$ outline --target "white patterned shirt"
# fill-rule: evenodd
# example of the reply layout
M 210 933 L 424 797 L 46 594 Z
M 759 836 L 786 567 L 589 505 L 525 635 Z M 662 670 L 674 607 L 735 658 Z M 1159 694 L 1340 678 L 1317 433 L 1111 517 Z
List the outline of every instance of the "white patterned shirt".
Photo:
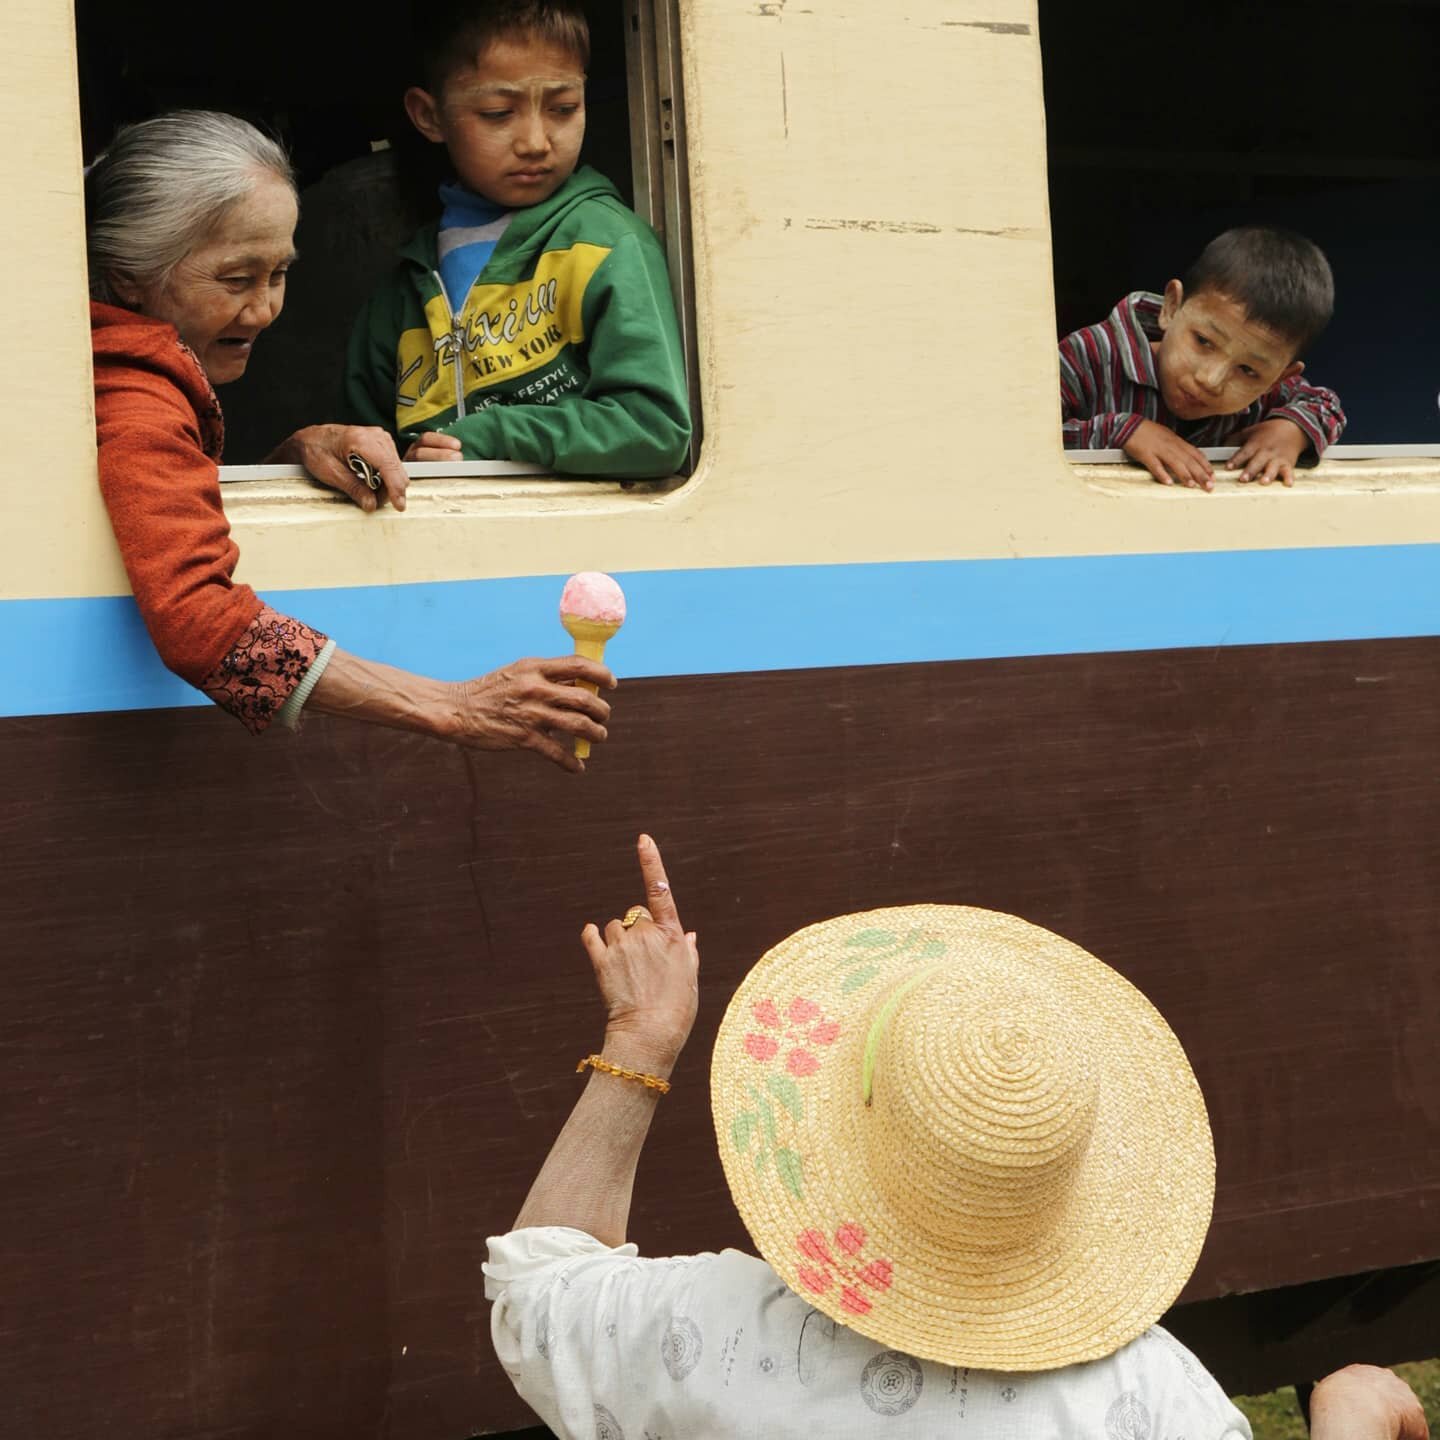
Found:
M 1191 1352 L 1157 1325 L 1106 1359 L 1046 1372 L 1008 1374 L 935 1364 L 885 1347 L 833 1322 L 788 1289 L 763 1260 L 735 1251 L 665 1259 L 640 1259 L 633 1243 L 612 1249 L 579 1230 L 543 1226 L 490 1238 L 485 1272 L 495 1350 L 520 1395 L 562 1440 L 788 1440 L 862 1440 L 952 1436 L 977 1440 L 1252 1440 L 1249 1424 Z

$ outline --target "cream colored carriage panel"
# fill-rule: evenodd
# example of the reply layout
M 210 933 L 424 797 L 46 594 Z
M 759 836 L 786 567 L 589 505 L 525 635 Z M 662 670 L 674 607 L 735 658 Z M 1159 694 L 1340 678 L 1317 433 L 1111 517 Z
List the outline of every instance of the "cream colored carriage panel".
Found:
M 0 308 L 6 339 L 0 350 L 0 387 L 6 418 L 0 464 L 0 596 L 122 592 L 126 583 L 96 491 L 93 407 L 83 228 L 81 150 L 72 15 L 69 0 L 6 0 L 4 42 L 0 51 L 0 193 L 4 198 L 3 252 L 0 256 Z
M 700 469 L 686 485 L 632 489 L 565 482 L 418 481 L 408 513 L 367 517 L 297 481 L 227 487 L 227 503 L 244 555 L 242 576 L 262 588 L 376 584 L 605 568 L 636 569 L 1440 541 L 1440 468 L 1432 462 L 1323 465 L 1287 493 L 1226 487 L 1213 495 L 1165 490 L 1125 471 L 1075 473 L 1060 450 L 1039 38 L 1031 0 L 911 0 L 903 9 L 874 0 L 681 0 L 705 435 Z M 0 362 L 12 423 L 0 517 L 6 596 L 118 594 L 126 587 L 94 485 L 73 35 L 66 0 L 10 0 L 12 42 L 0 56 L 0 108 L 9 138 L 0 166 L 12 205 L 3 286 L 12 342 Z

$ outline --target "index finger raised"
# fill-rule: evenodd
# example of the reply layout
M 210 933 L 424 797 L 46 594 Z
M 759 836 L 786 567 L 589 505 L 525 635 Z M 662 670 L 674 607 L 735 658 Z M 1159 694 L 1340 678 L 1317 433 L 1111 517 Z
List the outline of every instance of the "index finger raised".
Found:
M 678 935 L 683 931 L 658 846 L 650 836 L 642 834 L 636 844 L 646 897 L 646 903 L 656 924 Z

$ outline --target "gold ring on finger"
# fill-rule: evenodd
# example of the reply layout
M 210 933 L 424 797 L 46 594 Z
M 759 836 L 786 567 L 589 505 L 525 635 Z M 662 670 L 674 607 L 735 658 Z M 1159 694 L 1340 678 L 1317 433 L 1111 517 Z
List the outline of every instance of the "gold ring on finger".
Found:
M 630 907 L 626 912 L 620 923 L 625 928 L 632 928 L 639 920 L 653 921 L 653 917 L 647 908 L 643 905 L 638 904 Z

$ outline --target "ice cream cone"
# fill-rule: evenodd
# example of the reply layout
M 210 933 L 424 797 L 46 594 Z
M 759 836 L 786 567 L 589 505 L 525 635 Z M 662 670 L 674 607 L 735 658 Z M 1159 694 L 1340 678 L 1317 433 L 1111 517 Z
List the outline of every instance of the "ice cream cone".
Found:
M 609 576 L 596 572 L 580 572 L 569 579 L 562 594 L 560 609 L 561 623 L 575 641 L 575 653 L 598 662 L 603 661 L 605 645 L 622 626 L 626 612 L 625 598 L 618 584 Z M 582 760 L 589 756 L 591 748 L 589 740 L 576 736 L 573 753 Z M 598 693 L 596 686 L 583 681 L 577 683 L 592 693 Z
M 562 624 L 575 640 L 575 653 L 598 662 L 602 662 L 606 643 L 620 628 L 618 623 L 605 623 L 590 621 L 580 617 L 561 613 Z M 578 758 L 584 759 L 589 756 L 591 748 L 590 740 L 577 736 L 574 741 L 574 752 Z M 578 685 L 593 694 L 598 694 L 598 687 L 585 681 L 576 681 Z

